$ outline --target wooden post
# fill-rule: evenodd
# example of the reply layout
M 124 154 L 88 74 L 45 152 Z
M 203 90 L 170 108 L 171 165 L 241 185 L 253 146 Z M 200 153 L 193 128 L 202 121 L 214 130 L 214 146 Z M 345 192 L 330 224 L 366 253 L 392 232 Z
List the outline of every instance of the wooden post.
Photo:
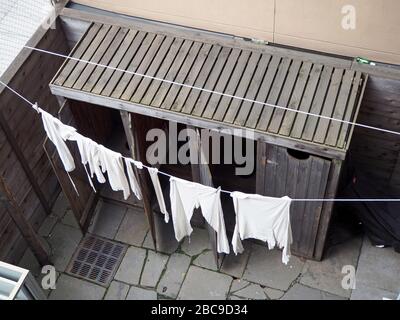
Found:
M 6 209 L 14 222 L 27 242 L 33 253 L 38 260 L 41 265 L 45 265 L 49 264 L 49 253 L 48 249 L 44 246 L 43 240 L 35 231 L 32 226 L 23 214 L 21 209 L 8 188 L 3 178 L 0 176 L 0 198 Z
M 154 214 L 152 209 L 150 196 L 151 194 L 149 186 L 149 180 L 144 170 L 138 170 L 134 168 L 135 172 L 139 178 L 139 182 L 142 194 L 144 210 L 148 221 L 150 230 L 152 237 L 155 250 L 157 251 L 157 237 L 155 229 Z M 135 136 L 132 131 L 136 129 L 132 125 L 131 118 L 129 112 L 125 111 L 120 111 L 122 121 L 127 140 L 131 153 L 133 159 L 144 162 L 142 158 L 141 160 L 139 149 L 139 141 L 136 134 Z
M 202 149 L 200 138 L 198 135 L 198 139 L 194 140 L 189 137 L 190 156 L 196 158 L 198 164 L 191 164 L 192 173 L 192 177 L 193 181 L 203 184 L 207 186 L 213 187 L 212 177 L 210 169 L 208 164 L 202 163 Z M 217 234 L 211 226 L 210 227 L 206 222 L 206 226 L 209 236 L 210 243 L 214 254 L 214 259 L 218 268 L 220 265 L 220 256 L 217 251 Z M 196 128 L 188 125 L 187 128 L 189 130 L 196 130 Z

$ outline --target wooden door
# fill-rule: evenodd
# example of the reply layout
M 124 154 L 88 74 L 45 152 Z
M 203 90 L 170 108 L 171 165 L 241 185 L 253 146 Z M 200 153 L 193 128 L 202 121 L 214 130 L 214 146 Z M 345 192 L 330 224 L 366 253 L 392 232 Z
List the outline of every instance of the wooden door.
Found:
M 296 151 L 292 152 L 286 148 L 259 142 L 257 152 L 257 193 L 263 195 L 277 197 L 288 196 L 294 199 L 324 198 L 326 193 L 331 165 L 331 161 L 323 158 Z M 291 206 L 291 223 L 293 235 L 293 239 L 292 252 L 297 255 L 309 258 L 314 258 L 314 254 L 323 206 L 323 202 L 293 202 Z

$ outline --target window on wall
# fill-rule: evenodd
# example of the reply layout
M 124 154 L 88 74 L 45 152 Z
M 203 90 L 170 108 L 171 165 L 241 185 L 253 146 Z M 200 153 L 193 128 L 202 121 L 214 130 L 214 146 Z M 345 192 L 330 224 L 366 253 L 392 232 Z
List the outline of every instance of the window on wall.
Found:
M 4 72 L 12 63 L 23 47 L 36 31 L 40 27 L 47 27 L 46 23 L 53 10 L 52 0 L 0 0 L 0 77 Z

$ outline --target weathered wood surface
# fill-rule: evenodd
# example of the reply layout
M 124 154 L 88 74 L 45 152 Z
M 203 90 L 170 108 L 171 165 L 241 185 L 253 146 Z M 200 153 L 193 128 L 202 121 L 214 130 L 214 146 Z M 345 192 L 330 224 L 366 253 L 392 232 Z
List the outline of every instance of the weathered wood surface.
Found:
M 104 24 L 94 22 L 74 49 L 72 56 L 97 63 L 108 64 L 136 74 L 110 70 L 71 60 L 65 64 L 51 85 L 53 92 L 80 100 L 82 91 L 93 98 L 118 98 L 116 108 L 124 109 L 121 103 L 148 106 L 149 114 L 155 116 L 153 109 L 178 115 L 217 124 L 222 128 L 233 127 L 253 130 L 259 134 L 276 137 L 281 145 L 299 149 L 307 149 L 332 158 L 332 151 L 341 155 L 337 158 L 344 158 L 351 127 L 337 122 L 273 107 L 274 105 L 339 119 L 354 120 L 358 105 L 360 85 L 364 78 L 361 72 L 345 69 L 351 65 L 345 59 L 340 66 L 337 58 L 329 58 L 310 60 L 311 55 L 290 50 L 273 50 L 266 52 L 265 46 L 253 47 L 232 46 L 228 40 L 215 43 L 200 33 L 197 40 L 193 35 L 182 36 L 160 31 L 154 32 L 141 28 Z M 261 103 L 231 98 L 217 93 L 233 95 L 256 101 Z M 163 79 L 195 87 L 185 87 L 158 80 Z M 197 87 L 218 92 L 200 91 Z M 159 78 L 151 79 L 142 75 Z

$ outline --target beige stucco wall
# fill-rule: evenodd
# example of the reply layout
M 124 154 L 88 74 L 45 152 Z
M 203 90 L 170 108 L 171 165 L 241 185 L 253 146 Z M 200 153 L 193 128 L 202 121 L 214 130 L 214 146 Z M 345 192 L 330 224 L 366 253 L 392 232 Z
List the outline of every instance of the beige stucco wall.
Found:
M 363 56 L 372 60 L 400 64 L 400 0 L 246 0 L 108 0 L 75 0 L 75 2 L 92 6 L 103 9 L 135 16 L 183 25 L 241 36 L 266 40 L 272 42 L 350 56 Z M 344 5 L 353 5 L 356 13 L 356 26 L 354 30 L 344 30 L 341 24 L 343 17 L 341 10 Z

